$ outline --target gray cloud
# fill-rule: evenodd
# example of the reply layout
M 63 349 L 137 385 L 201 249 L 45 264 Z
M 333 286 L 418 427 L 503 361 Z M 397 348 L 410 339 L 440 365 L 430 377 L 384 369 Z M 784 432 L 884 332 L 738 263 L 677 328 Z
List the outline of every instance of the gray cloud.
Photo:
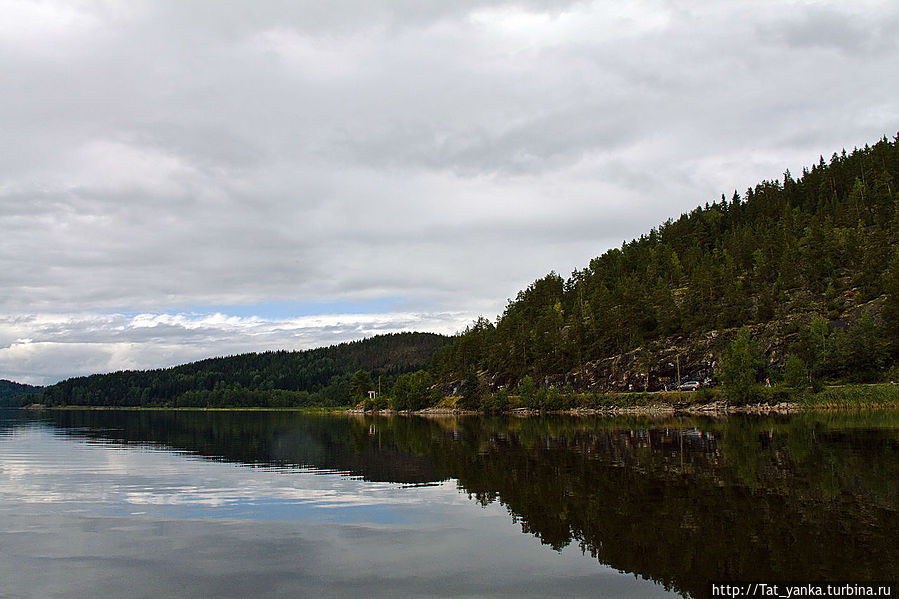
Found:
M 379 2 L 275 2 L 254 6 L 235 2 L 11 3 L 0 31 L 0 228 L 0 315 L 13 319 L 77 314 L 92 315 L 68 333 L 46 333 L 27 350 L 7 344 L 0 377 L 28 376 L 35 381 L 127 362 L 138 368 L 227 351 L 255 349 L 261 338 L 242 327 L 228 336 L 176 325 L 172 337 L 129 335 L 94 341 L 92 326 L 110 314 L 178 314 L 189 308 L 285 302 L 331 304 L 392 298 L 411 314 L 495 315 L 518 289 L 551 269 L 567 274 L 601 252 L 685 210 L 815 161 L 818 155 L 870 142 L 899 130 L 894 69 L 899 53 L 893 34 L 899 10 L 892 2 L 843 3 L 517 2 L 471 1 L 461 3 Z M 317 335 L 310 329 L 303 344 L 359 336 L 360 330 L 322 328 Z M 296 337 L 273 337 L 265 343 L 298 346 Z M 94 342 L 98 362 L 77 361 Z M 448 328 L 441 315 L 417 322 Z M 414 326 L 401 318 L 389 326 Z
M 760 32 L 767 41 L 781 42 L 791 47 L 805 49 L 811 48 L 832 49 L 849 54 L 864 54 L 896 47 L 897 43 L 894 33 L 897 20 L 895 12 L 882 13 L 876 5 L 859 4 L 851 7 L 842 7 L 823 5 L 810 5 L 805 11 L 788 15 L 782 22 L 760 26 Z

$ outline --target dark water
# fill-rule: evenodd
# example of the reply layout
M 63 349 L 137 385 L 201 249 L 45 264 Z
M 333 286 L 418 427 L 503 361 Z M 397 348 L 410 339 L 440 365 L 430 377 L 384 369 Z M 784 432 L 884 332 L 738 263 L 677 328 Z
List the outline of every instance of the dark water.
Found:
M 899 579 L 899 413 L 663 420 L 578 418 L 480 419 L 371 418 L 249 412 L 6 412 L 0 414 L 0 597 L 187 597 L 370 596 L 709 597 L 709 581 L 890 581 Z

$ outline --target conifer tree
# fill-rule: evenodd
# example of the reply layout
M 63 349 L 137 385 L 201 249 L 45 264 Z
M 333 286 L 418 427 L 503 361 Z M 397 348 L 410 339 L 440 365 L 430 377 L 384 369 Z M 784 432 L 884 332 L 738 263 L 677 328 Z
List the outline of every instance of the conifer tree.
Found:
M 476 410 L 480 408 L 481 398 L 480 379 L 478 374 L 474 367 L 469 367 L 461 386 L 461 396 L 458 402 L 459 407 L 470 410 Z
M 721 377 L 727 397 L 731 401 L 738 404 L 745 403 L 753 397 L 756 384 L 756 379 L 760 364 L 757 347 L 752 337 L 749 327 L 745 326 L 740 328 L 721 364 Z

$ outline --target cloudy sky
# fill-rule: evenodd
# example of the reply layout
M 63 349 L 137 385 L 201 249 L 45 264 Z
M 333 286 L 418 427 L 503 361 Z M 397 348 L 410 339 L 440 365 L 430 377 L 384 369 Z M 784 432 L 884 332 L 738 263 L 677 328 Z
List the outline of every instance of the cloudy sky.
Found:
M 566 275 L 606 250 L 700 204 L 782 174 L 899 131 L 899 4 L 893 0 L 840 2 L 690 1 L 601 2 L 364 0 L 232 2 L 218 0 L 40 1 L 1 0 L 0 51 L 0 377 L 40 385 L 78 374 L 170 365 L 214 355 L 279 348 L 306 348 L 398 330 L 458 331 L 480 313 L 493 319 L 517 291 L 552 269 Z

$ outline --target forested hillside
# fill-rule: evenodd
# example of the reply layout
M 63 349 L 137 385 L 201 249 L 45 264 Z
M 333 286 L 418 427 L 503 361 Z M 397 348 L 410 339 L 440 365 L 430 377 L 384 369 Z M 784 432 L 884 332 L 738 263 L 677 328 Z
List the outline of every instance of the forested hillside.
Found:
M 0 407 L 17 407 L 30 401 L 36 395 L 40 394 L 42 390 L 41 387 L 18 383 L 4 379 L 0 381 Z
M 350 388 L 354 373 L 362 371 L 371 375 L 376 386 L 379 375 L 387 387 L 398 375 L 427 367 L 436 350 L 450 342 L 448 337 L 431 333 L 396 333 L 305 351 L 279 351 L 213 358 L 172 368 L 144 371 L 127 371 L 73 378 L 46 388 L 41 401 L 50 405 L 126 406 L 244 406 L 285 407 L 346 405 L 350 400 Z
M 576 387 L 602 387 L 602 380 L 581 375 L 603 361 L 630 353 L 624 361 L 638 361 L 646 382 L 672 379 L 676 359 L 683 360 L 694 340 L 705 334 L 706 344 L 696 352 L 706 375 L 717 367 L 718 339 L 727 339 L 739 326 L 748 325 L 767 349 L 758 376 L 780 377 L 789 353 L 795 367 L 820 377 L 852 379 L 882 377 L 899 350 L 899 255 L 896 250 L 899 233 L 899 135 L 891 141 L 885 137 L 874 145 L 821 159 L 796 178 L 787 170 L 782 181 L 765 181 L 746 191 L 697 208 L 601 255 L 566 279 L 552 272 L 518 293 L 494 323 L 481 317 L 435 358 L 435 375 L 444 383 L 461 379 L 471 368 L 489 376 L 494 385 L 516 386 L 526 375 L 537 381 L 573 381 Z M 679 362 L 678 367 L 700 368 Z

